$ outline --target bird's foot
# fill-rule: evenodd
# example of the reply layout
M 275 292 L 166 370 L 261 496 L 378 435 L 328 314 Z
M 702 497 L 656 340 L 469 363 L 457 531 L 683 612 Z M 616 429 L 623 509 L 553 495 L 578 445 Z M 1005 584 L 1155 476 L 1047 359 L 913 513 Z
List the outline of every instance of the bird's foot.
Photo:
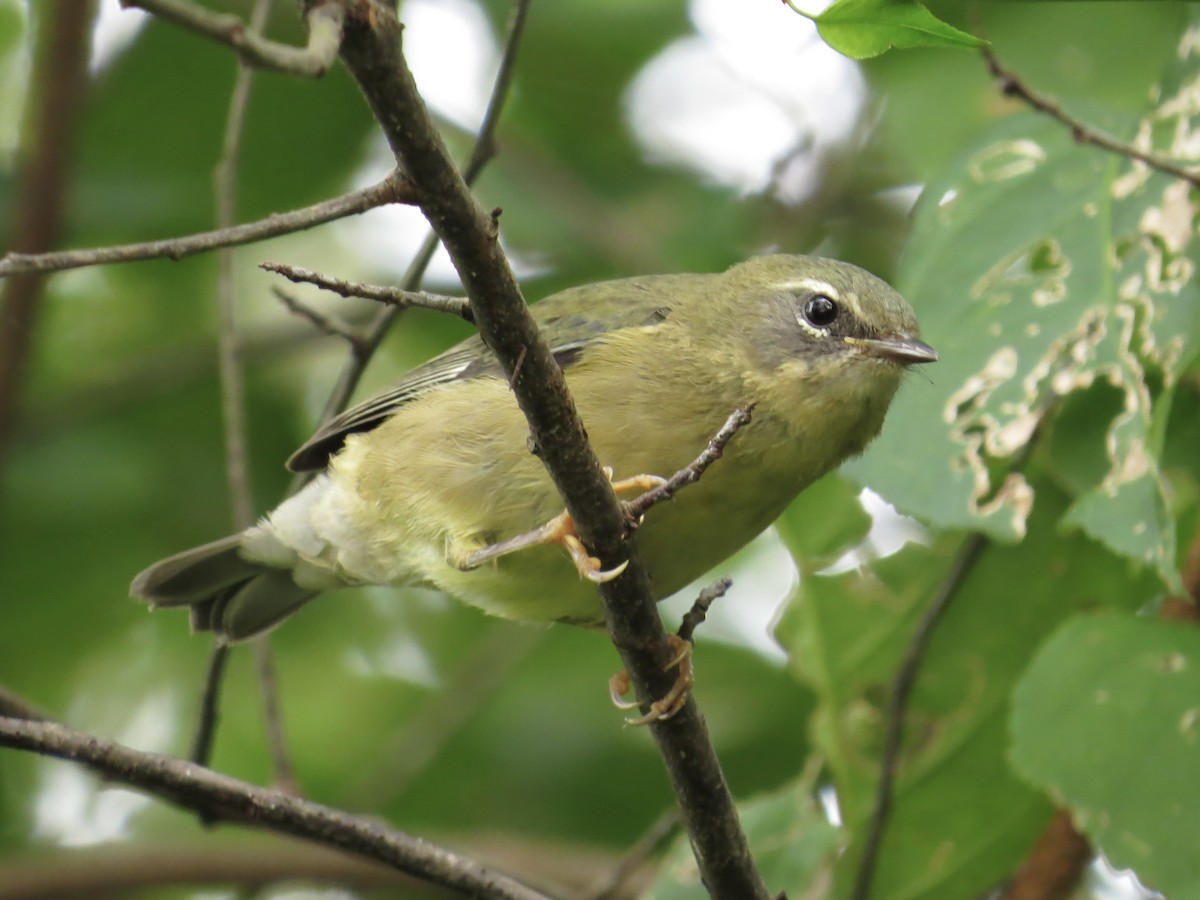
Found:
M 558 544 L 568 553 L 581 577 L 598 584 L 613 580 L 623 572 L 628 565 L 626 561 L 610 569 L 602 569 L 598 558 L 589 555 L 578 535 L 573 519 L 568 512 L 564 511 L 536 529 L 487 546 L 466 554 L 457 565 L 464 570 L 473 569 L 487 562 L 529 547 L 545 544 Z M 666 483 L 666 479 L 652 475 L 640 475 L 612 482 L 612 469 L 605 466 L 604 471 L 616 493 L 621 493 L 636 490 L 644 492 Z
M 652 703 L 644 715 L 626 719 L 626 724 L 637 726 L 670 719 L 680 711 L 686 703 L 694 684 L 693 645 L 691 641 L 673 634 L 667 636 L 675 654 L 664 670 L 678 668 L 676 680 L 665 695 Z M 614 705 L 621 709 L 631 709 L 638 706 L 637 701 L 627 701 L 622 698 L 630 691 L 630 677 L 627 669 L 623 668 L 609 679 L 610 696 Z

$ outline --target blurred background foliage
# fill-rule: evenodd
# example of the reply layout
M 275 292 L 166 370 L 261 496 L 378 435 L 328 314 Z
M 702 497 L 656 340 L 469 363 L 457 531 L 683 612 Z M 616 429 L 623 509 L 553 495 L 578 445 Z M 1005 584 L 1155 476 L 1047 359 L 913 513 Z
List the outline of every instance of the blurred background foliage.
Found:
M 847 893 L 876 780 L 889 684 L 916 622 L 973 530 L 982 547 L 930 645 L 915 693 L 892 823 L 876 880 L 878 898 L 975 897 L 1012 874 L 1059 803 L 1110 858 L 1173 897 L 1200 896 L 1200 862 L 1177 839 L 1200 832 L 1196 798 L 1196 634 L 1148 620 L 1179 583 L 1195 538 L 1200 455 L 1194 188 L 1073 140 L 1069 129 L 1002 95 L 978 52 L 918 48 L 853 63 L 824 46 L 809 23 L 777 2 L 534 3 L 495 159 L 476 188 L 484 205 L 503 207 L 502 233 L 531 300 L 575 283 L 655 271 L 712 271 L 771 249 L 844 257 L 897 283 L 944 361 L 910 377 L 879 441 L 861 462 L 803 495 L 772 533 L 718 571 L 736 582 L 700 634 L 697 695 L 773 888 L 804 897 Z M 203 257 L 71 271 L 48 278 L 21 408 L 0 485 L 0 682 L 74 725 L 150 750 L 187 753 L 208 646 L 177 614 L 151 614 L 125 597 L 129 578 L 150 561 L 231 530 L 216 365 L 215 259 Z M 368 589 L 323 597 L 272 636 L 290 750 L 305 795 L 464 847 L 567 890 L 586 882 L 673 804 L 648 733 L 623 728 L 604 691 L 618 657 L 600 636 L 568 628 L 534 629 L 494 620 L 428 592 Z M 69 197 L 65 247 L 95 246 L 173 236 L 213 227 L 212 183 L 235 67 L 228 50 L 104 2 Z M 931 3 L 947 22 L 985 37 L 1006 65 L 1089 124 L 1185 162 L 1199 155 L 1195 16 L 1186 3 Z M 395 281 L 423 234 L 412 211 L 383 211 L 238 250 L 239 330 L 245 347 L 255 510 L 269 510 L 289 482 L 281 461 L 308 436 L 347 350 L 282 308 L 257 262 L 277 259 L 361 281 Z M 383 176 L 388 154 L 350 78 L 339 68 L 316 83 L 265 73 L 255 78 L 239 172 L 240 221 L 315 202 Z M 192 817 L 110 787 L 58 762 L 0 753 L 0 896 L 7 867 L 68 866 L 58 847 L 162 849 L 265 841 L 238 831 L 204 832 Z M 414 73 L 461 158 L 482 112 L 508 5 L 499 0 L 409 0 L 401 8 Z M 0 211 L 9 208 L 39 3 L 0 2 Z M 214 767 L 252 781 L 269 781 L 258 686 L 246 652 L 235 653 L 226 684 Z M 423 311 L 402 316 L 366 376 L 363 394 L 468 333 L 465 324 Z M 685 847 L 676 847 L 653 890 L 660 896 L 699 896 Z M 292 287 L 310 305 L 359 322 L 374 310 Z M 267 33 L 297 43 L 304 33 L 291 4 L 278 4 Z M 1095 868 L 1081 892 L 1137 893 Z M 452 270 L 437 259 L 427 285 L 453 292 Z M 901 518 L 858 490 L 864 485 L 922 523 Z M 246 17 L 247 1 L 219 5 Z M 569 876 L 548 861 L 573 860 Z

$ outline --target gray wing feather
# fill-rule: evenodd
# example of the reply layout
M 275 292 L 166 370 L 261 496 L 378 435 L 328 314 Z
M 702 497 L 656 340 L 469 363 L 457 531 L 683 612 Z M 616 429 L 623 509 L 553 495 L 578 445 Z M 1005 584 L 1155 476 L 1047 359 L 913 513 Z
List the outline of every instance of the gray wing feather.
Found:
M 326 466 L 330 457 L 342 447 L 348 435 L 372 430 L 388 419 L 404 404 L 436 387 L 456 381 L 484 377 L 503 377 L 502 369 L 478 336 L 473 336 L 408 373 L 393 387 L 357 405 L 326 423 L 288 459 L 286 467 L 295 472 L 319 470 Z M 628 280 L 629 291 L 619 309 L 602 320 L 575 312 L 558 314 L 565 301 L 568 309 L 577 306 L 578 294 L 594 289 L 586 287 L 564 292 L 534 305 L 532 309 L 559 365 L 566 369 L 580 357 L 586 348 L 613 329 L 655 325 L 667 319 L 670 309 L 660 304 L 661 296 L 646 289 L 648 280 Z

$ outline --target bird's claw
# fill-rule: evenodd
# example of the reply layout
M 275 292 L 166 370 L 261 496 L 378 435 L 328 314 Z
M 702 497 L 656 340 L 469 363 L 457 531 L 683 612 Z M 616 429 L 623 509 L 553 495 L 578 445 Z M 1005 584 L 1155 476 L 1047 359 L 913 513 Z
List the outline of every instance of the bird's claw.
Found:
M 639 726 L 670 719 L 685 706 L 694 684 L 693 643 L 676 635 L 667 635 L 675 654 L 674 658 L 665 666 L 664 671 L 678 667 L 677 678 L 666 694 L 650 704 L 646 713 L 640 716 L 626 719 L 626 725 Z M 609 679 L 610 696 L 614 705 L 621 709 L 631 709 L 640 705 L 635 701 L 627 701 L 622 698 L 630 689 L 630 677 L 627 669 L 623 668 Z
M 620 575 L 628 565 L 628 560 L 608 570 L 601 569 L 601 564 L 599 559 L 588 554 L 584 546 L 577 536 L 568 534 L 561 537 L 562 545 L 573 561 L 580 576 L 597 584 L 607 583 Z

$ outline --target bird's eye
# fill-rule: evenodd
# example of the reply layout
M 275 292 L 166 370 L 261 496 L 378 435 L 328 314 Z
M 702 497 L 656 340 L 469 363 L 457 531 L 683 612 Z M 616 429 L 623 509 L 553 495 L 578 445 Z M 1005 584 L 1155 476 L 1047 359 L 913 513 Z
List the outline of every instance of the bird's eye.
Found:
M 837 317 L 839 310 L 837 303 L 827 296 L 818 294 L 807 300 L 804 305 L 802 311 L 805 319 L 814 326 L 820 328 L 826 327 L 833 323 Z

